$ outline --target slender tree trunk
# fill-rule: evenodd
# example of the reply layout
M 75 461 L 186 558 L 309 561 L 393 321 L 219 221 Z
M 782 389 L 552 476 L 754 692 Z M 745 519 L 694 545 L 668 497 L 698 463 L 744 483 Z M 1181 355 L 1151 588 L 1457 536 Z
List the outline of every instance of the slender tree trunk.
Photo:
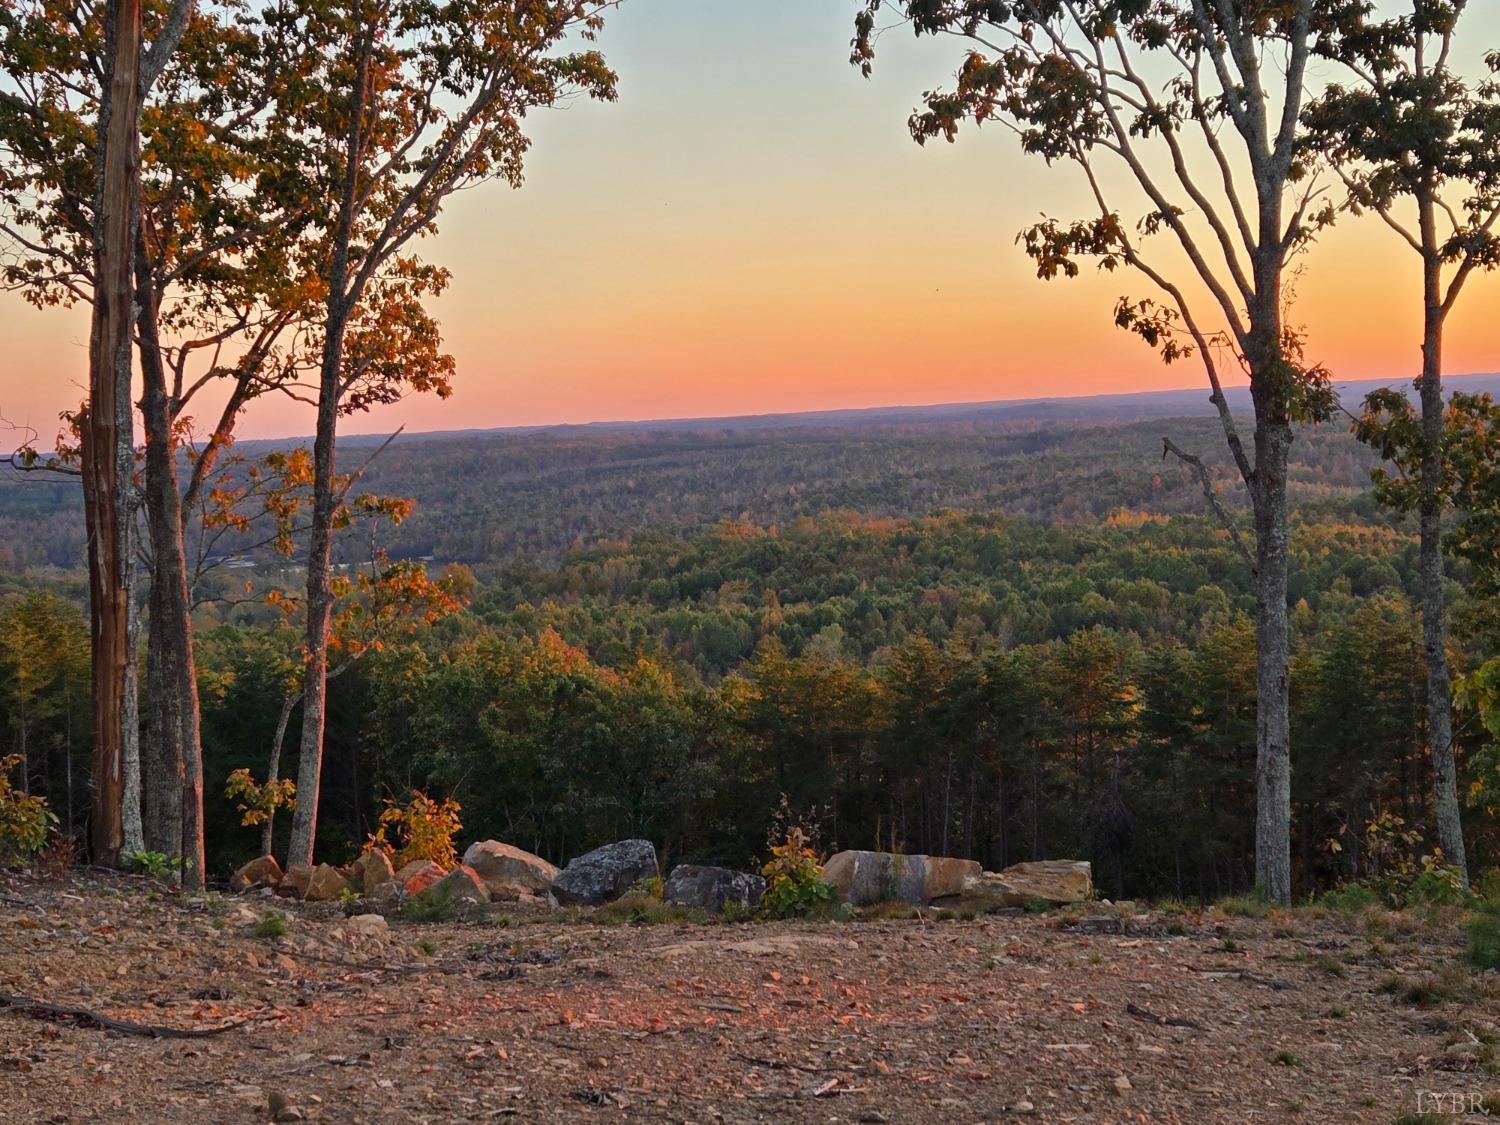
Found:
M 132 595 L 128 611 L 128 645 L 130 656 L 127 666 L 122 723 L 124 774 L 122 818 L 123 849 L 127 856 L 145 849 L 142 804 L 141 748 L 139 711 L 139 665 L 140 607 Z M 134 591 L 134 563 L 132 558 L 130 588 Z
M 150 752 L 155 759 L 153 774 L 165 783 L 164 791 L 154 796 L 153 811 L 168 831 L 175 825 L 176 835 L 164 851 L 180 856 L 184 884 L 190 889 L 200 889 L 204 878 L 203 795 L 200 725 L 182 508 L 172 433 L 174 415 L 157 335 L 157 308 L 143 246 L 137 245 L 137 301 L 144 395 L 142 405 L 146 433 L 145 494 L 148 527 L 152 546 L 151 603 L 156 679 L 150 703 L 156 715 Z M 168 810 L 174 804 L 178 812 L 175 819 Z
M 343 311 L 330 311 L 323 356 L 317 424 L 314 447 L 314 505 L 307 567 L 305 652 L 302 695 L 303 711 L 296 799 L 288 858 L 290 864 L 313 862 L 326 717 L 328 640 L 334 599 L 331 584 L 332 525 L 335 505 L 334 465 L 339 371 L 342 357 Z
M 1256 541 L 1257 732 L 1256 887 L 1271 901 L 1288 905 L 1291 900 L 1290 832 L 1291 824 L 1290 791 L 1289 642 L 1287 601 L 1289 556 L 1287 468 L 1292 432 L 1288 421 L 1258 421 L 1255 436 Z M 1257 413 L 1266 409 L 1258 400 Z
M 147 708 L 146 735 L 142 755 L 144 786 L 144 829 L 148 849 L 171 856 L 179 849 L 182 836 L 183 786 L 183 768 L 179 730 L 169 678 L 163 668 L 164 642 L 160 636 L 169 615 L 159 602 L 163 591 L 154 574 L 149 588 L 148 631 L 146 650 L 146 688 Z
M 1423 369 L 1419 383 L 1423 445 L 1419 490 L 1419 590 L 1421 602 L 1428 736 L 1431 748 L 1437 836 L 1446 862 L 1459 869 L 1464 886 L 1468 887 L 1468 871 L 1457 790 L 1456 761 L 1453 741 L 1451 680 L 1446 651 L 1446 615 L 1442 545 L 1444 401 L 1442 384 L 1443 302 L 1441 294 L 1442 259 L 1437 243 L 1436 223 L 1430 196 L 1423 202 L 1421 219 L 1424 248 L 1424 320 Z
M 91 840 L 93 861 L 117 866 L 123 849 L 124 717 L 129 662 L 129 609 L 130 493 L 133 468 L 131 395 L 132 309 L 131 261 L 137 208 L 139 71 L 142 41 L 139 0 L 110 0 L 107 17 L 107 76 L 100 109 L 98 197 L 95 218 L 94 300 L 90 341 L 90 394 L 84 422 L 82 449 L 90 579 L 94 734 Z
M 314 447 L 314 506 L 307 565 L 305 658 L 302 691 L 303 719 L 300 743 L 297 788 L 288 858 L 289 864 L 313 862 L 326 716 L 328 640 L 334 599 L 331 584 L 332 526 L 336 504 L 335 448 L 345 331 L 360 294 L 350 292 L 351 250 L 362 160 L 363 120 L 369 92 L 369 78 L 373 41 L 367 34 L 360 47 L 350 99 L 349 127 L 344 151 L 345 167 L 337 224 L 332 239 Z
M 300 693 L 289 696 L 283 701 L 276 728 L 266 774 L 266 784 L 270 784 L 278 780 L 284 742 L 291 715 L 301 697 Z M 262 855 L 273 855 L 273 845 L 275 808 L 268 810 L 266 819 L 262 827 Z

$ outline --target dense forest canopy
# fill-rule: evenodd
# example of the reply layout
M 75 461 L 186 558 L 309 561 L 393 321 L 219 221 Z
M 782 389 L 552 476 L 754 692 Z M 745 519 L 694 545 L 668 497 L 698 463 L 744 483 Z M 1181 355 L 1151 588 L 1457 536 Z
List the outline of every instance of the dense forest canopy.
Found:
M 332 683 L 322 846 L 333 858 L 359 850 L 385 797 L 419 787 L 457 797 L 473 834 L 513 840 L 557 860 L 617 837 L 646 834 L 672 859 L 749 862 L 782 793 L 822 825 L 824 847 L 882 845 L 975 856 L 990 865 L 1055 854 L 1092 858 L 1107 894 L 1212 897 L 1249 885 L 1255 700 L 1251 575 L 1183 467 L 1159 459 L 1162 432 L 1207 445 L 1210 419 L 1041 424 L 960 422 L 719 432 L 611 432 L 432 438 L 392 444 L 368 470 L 380 490 L 418 496 L 417 512 L 388 536 L 393 549 L 436 557 L 468 604 L 459 613 L 397 633 Z M 1407 522 L 1374 502 L 1368 479 L 1375 455 L 1335 424 L 1300 434 L 1293 471 L 1299 499 L 1293 533 L 1294 729 L 1306 750 L 1295 776 L 1296 862 L 1305 887 L 1368 875 L 1366 826 L 1387 813 L 1425 831 L 1428 788 L 1414 587 L 1417 545 Z M 263 591 L 296 584 L 286 561 L 262 551 L 259 565 L 212 571 L 197 593 L 210 870 L 225 871 L 255 846 L 221 784 L 237 768 L 262 777 L 297 640 Z M 76 826 L 87 751 L 86 633 L 77 574 L 36 514 L 7 564 L 5 713 L 10 744 L 30 747 L 30 783 Z M 1459 670 L 1492 651 L 1482 607 L 1468 606 L 1455 569 Z M 1459 730 L 1469 783 L 1479 785 L 1484 730 L 1472 717 Z M 1470 829 L 1483 863 L 1500 845 L 1477 804 Z M 7 502 L 45 505 L 46 486 L 12 481 Z M 368 538 L 356 527 L 343 545 L 352 559 Z

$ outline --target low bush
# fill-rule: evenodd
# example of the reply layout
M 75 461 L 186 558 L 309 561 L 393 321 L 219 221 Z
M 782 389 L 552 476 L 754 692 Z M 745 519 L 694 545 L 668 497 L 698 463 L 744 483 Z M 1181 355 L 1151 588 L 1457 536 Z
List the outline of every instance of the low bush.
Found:
M 19 754 L 0 758 L 0 867 L 17 867 L 26 865 L 44 848 L 57 821 L 43 798 L 31 795 L 15 788 L 10 776 L 23 761 Z
M 1500 970 L 1500 908 L 1476 910 L 1467 923 L 1468 937 L 1468 960 L 1476 968 L 1482 970 Z

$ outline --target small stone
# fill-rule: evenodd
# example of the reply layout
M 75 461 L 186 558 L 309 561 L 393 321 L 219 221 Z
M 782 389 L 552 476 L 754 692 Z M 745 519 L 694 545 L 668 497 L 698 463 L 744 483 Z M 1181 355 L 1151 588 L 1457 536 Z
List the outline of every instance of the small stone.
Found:
M 1114 1078 L 1112 1085 L 1113 1089 L 1116 1094 L 1123 1095 L 1129 1093 L 1133 1088 L 1129 1079 L 1122 1075 Z

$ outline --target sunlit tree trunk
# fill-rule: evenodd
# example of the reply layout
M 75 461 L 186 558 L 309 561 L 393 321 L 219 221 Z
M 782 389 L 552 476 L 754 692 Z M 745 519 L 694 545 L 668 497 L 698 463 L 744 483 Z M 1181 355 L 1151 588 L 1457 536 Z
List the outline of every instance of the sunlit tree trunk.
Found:
M 117 866 L 123 851 L 124 727 L 130 647 L 129 610 L 130 494 L 133 464 L 131 387 L 132 267 L 139 155 L 137 126 L 142 38 L 139 0 L 110 0 L 107 10 L 106 82 L 100 101 L 100 155 L 95 220 L 94 296 L 90 342 L 90 394 L 84 420 L 82 449 L 91 603 L 94 740 L 91 838 L 93 862 Z

